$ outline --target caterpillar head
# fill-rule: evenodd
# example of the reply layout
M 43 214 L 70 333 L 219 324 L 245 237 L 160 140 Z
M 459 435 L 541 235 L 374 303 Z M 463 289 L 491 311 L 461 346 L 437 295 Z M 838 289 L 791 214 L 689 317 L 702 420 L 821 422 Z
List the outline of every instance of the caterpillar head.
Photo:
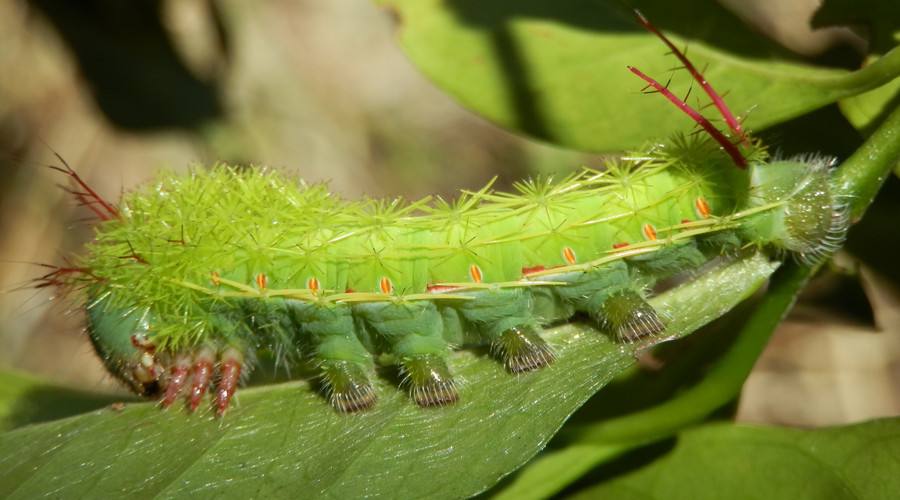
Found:
M 647 87 L 663 96 L 689 117 L 720 145 L 722 150 L 730 156 L 735 166 L 742 170 L 749 169 L 750 191 L 744 206 L 749 209 L 772 205 L 752 218 L 739 230 L 751 241 L 768 244 L 793 253 L 803 264 L 816 264 L 839 248 L 844 241 L 849 224 L 847 204 L 831 184 L 831 168 L 834 164 L 833 160 L 815 156 L 809 156 L 766 163 L 751 161 L 743 154 L 742 145 L 752 144 L 738 118 L 685 54 L 639 12 L 635 11 L 638 21 L 666 45 L 705 92 L 728 126 L 730 137 L 719 130 L 704 116 L 670 91 L 667 87 L 630 65 L 629 70 L 647 83 Z
M 779 205 L 752 218 L 744 229 L 745 234 L 754 240 L 768 243 L 793 253 L 801 262 L 811 265 L 817 263 L 839 248 L 844 241 L 849 224 L 849 215 L 844 197 L 838 194 L 832 184 L 831 172 L 835 159 L 816 156 L 803 156 L 785 160 L 752 164 L 749 171 L 750 185 L 747 202 L 748 208 Z
M 149 323 L 145 315 L 136 314 L 132 311 L 115 310 L 109 303 L 109 296 L 96 300 L 92 301 L 87 309 L 88 317 L 87 331 L 95 350 L 103 361 L 109 372 L 127 384 L 135 393 L 146 396 L 154 396 L 160 393 L 161 387 L 159 381 L 163 370 L 154 356 L 155 347 L 148 341 Z

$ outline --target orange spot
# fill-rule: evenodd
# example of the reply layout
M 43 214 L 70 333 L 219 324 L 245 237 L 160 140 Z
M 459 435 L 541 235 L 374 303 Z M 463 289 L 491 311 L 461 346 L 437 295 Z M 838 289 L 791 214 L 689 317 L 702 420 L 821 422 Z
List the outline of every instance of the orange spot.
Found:
M 355 293 L 355 290 L 349 287 L 348 286 L 345 290 L 345 293 Z
M 483 279 L 483 275 L 481 269 L 475 264 L 471 264 L 469 270 L 470 277 L 472 278 L 473 282 L 477 283 L 481 283 Z
M 390 279 L 386 277 L 382 277 L 379 284 L 382 293 L 387 294 L 391 294 L 393 291 L 393 285 Z
M 562 254 L 565 260 L 570 264 L 576 264 L 576 256 L 574 250 L 570 247 L 564 247 Z
M 257 285 L 260 290 L 263 290 L 267 288 L 267 276 L 263 273 L 259 273 L 258 275 L 257 273 L 255 280 Z
M 689 219 L 682 219 L 680 223 L 683 224 L 690 224 L 688 223 L 693 222 Z
M 655 227 L 649 223 L 645 223 L 642 227 L 642 231 L 646 240 L 652 241 L 657 239 L 657 233 Z
M 627 247 L 630 244 L 627 242 L 617 242 L 619 243 L 615 243 L 612 245 L 613 249 L 619 249 Z
M 219 286 L 221 283 L 220 275 L 217 271 L 213 271 L 212 273 L 211 271 L 211 281 L 215 286 Z
M 694 202 L 694 206 L 698 216 L 702 218 L 707 218 L 710 216 L 711 212 L 710 208 L 706 200 L 702 197 L 697 197 Z
M 522 274 L 527 276 L 527 275 L 536 273 L 546 270 L 545 266 L 541 265 L 535 265 L 537 266 L 526 267 L 522 267 Z
M 312 277 L 308 279 L 307 284 L 307 288 L 311 290 L 313 293 L 317 293 L 319 291 L 320 287 L 320 283 L 318 279 L 314 277 Z

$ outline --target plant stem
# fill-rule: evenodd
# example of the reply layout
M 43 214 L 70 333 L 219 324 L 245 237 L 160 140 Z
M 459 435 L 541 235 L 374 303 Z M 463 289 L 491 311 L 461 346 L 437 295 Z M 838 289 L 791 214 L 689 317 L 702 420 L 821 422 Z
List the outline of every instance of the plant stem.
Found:
M 853 72 L 847 75 L 840 86 L 846 91 L 846 96 L 856 95 L 877 88 L 890 82 L 900 75 L 900 47 L 895 47 L 872 63 L 863 68 Z
M 842 193 L 851 196 L 851 215 L 853 222 L 858 221 L 862 216 L 887 178 L 900 162 L 900 107 L 894 109 L 870 137 L 851 157 L 846 160 L 837 173 L 835 181 Z

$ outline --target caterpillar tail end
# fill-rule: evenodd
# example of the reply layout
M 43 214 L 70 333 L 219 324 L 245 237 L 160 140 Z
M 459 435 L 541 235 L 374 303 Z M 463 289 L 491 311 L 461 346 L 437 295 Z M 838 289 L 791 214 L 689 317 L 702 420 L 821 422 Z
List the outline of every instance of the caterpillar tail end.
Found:
M 619 341 L 627 343 L 635 343 L 647 338 L 661 334 L 665 331 L 665 326 L 657 311 L 636 292 L 630 290 L 626 290 L 612 295 L 605 300 L 602 306 L 600 322 L 602 327 L 610 332 L 615 333 Z
M 492 349 L 499 354 L 507 370 L 511 373 L 523 373 L 539 369 L 549 365 L 555 360 L 555 354 L 548 344 L 530 327 L 515 327 L 507 330 L 493 344 Z
M 350 361 L 330 361 L 323 364 L 322 369 L 324 383 L 330 404 L 336 410 L 343 413 L 353 413 L 373 407 L 377 400 L 376 394 L 365 372 L 364 368 L 357 363 Z
M 799 263 L 813 267 L 828 258 L 843 245 L 850 223 L 849 201 L 833 184 L 832 173 L 836 160 L 815 155 L 807 155 L 765 164 L 754 165 L 751 169 L 751 196 L 748 201 L 748 207 L 776 205 L 773 209 L 762 212 L 749 219 L 742 229 L 748 240 L 766 242 L 782 250 L 790 252 Z
M 405 380 L 409 383 L 411 396 L 419 406 L 424 407 L 446 406 L 457 402 L 459 398 L 458 390 L 449 369 L 443 359 L 434 355 L 424 355 L 409 358 L 402 361 L 402 369 Z

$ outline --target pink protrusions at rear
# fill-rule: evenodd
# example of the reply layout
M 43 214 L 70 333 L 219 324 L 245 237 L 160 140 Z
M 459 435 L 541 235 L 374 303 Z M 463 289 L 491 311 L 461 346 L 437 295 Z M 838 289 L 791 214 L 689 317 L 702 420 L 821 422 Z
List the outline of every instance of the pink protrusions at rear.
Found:
M 192 372 L 192 382 L 188 402 L 189 411 L 195 411 L 199 406 L 203 397 L 207 391 L 212 380 L 214 369 L 214 355 L 212 350 L 203 348 L 197 355 L 194 362 Z
M 217 384 L 215 402 L 218 416 L 223 415 L 227 409 L 239 383 L 242 366 L 243 362 L 243 358 L 239 352 L 233 349 L 228 349 L 223 353 L 219 371 L 219 380 Z
M 736 145 L 733 143 L 707 119 L 676 96 L 664 86 L 652 78 L 648 76 L 636 68 L 631 66 L 626 66 L 630 71 L 648 83 L 648 86 L 652 87 L 674 104 L 683 112 L 689 116 L 707 132 L 712 138 L 716 140 L 729 155 L 735 164 L 740 168 L 746 168 L 747 162 Z
M 190 370 L 190 360 L 185 357 L 179 357 L 170 369 L 165 394 L 161 403 L 162 407 L 169 407 L 174 403 L 187 381 Z
M 710 98 L 736 137 L 743 140 L 745 137 L 740 122 L 728 107 L 722 98 L 713 88 L 706 79 L 681 50 L 680 50 L 660 31 L 639 11 L 635 9 L 634 11 L 639 21 L 643 26 L 647 30 L 658 37 L 672 52 L 681 62 L 690 73 L 694 79 L 700 84 L 704 91 Z

